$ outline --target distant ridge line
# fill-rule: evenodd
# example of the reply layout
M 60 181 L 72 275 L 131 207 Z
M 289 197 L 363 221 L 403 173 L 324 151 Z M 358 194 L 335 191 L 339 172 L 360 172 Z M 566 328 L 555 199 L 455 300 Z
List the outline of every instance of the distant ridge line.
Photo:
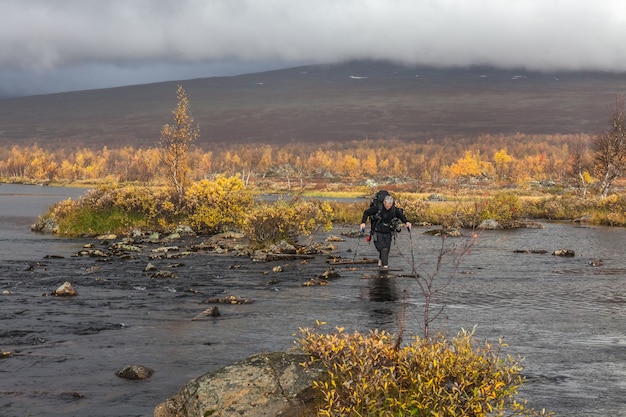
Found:
M 605 128 L 608 118 L 608 109 L 617 95 L 626 93 L 626 73 L 579 72 L 544 73 L 519 70 L 500 70 L 484 67 L 442 69 L 404 66 L 387 62 L 360 61 L 333 65 L 312 65 L 226 77 L 215 77 L 5 99 L 0 100 L 0 145 L 78 146 L 95 148 L 124 146 L 147 147 L 157 146 L 162 125 L 171 122 L 171 112 L 176 104 L 176 86 L 181 83 L 189 95 L 193 115 L 201 130 L 198 146 L 239 143 L 342 142 L 365 139 L 394 138 L 415 142 L 484 135 L 596 133 Z

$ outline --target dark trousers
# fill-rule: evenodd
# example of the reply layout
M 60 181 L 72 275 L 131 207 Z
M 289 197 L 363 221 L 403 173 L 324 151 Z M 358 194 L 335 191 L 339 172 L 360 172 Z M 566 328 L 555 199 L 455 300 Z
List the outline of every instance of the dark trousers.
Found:
M 389 250 L 390 252 L 392 241 L 392 233 L 385 233 L 375 232 L 375 238 L 374 240 L 375 246 L 379 253 L 379 258 L 383 266 L 387 266 L 388 264 Z

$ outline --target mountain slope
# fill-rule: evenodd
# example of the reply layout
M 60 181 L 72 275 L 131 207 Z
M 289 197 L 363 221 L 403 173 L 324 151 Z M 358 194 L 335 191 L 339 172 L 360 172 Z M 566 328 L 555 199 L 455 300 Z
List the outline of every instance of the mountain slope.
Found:
M 181 83 L 189 95 L 193 115 L 201 130 L 199 145 L 227 143 L 265 143 L 346 141 L 357 139 L 397 138 L 414 141 L 486 134 L 543 133 L 594 133 L 607 127 L 608 109 L 618 94 L 626 93 L 626 74 L 592 73 L 573 73 L 553 74 L 495 70 L 488 68 L 453 69 L 411 68 L 382 62 L 354 62 L 340 65 L 317 65 L 229 77 L 218 77 L 0 100 L 0 145 L 83 146 L 99 148 L 103 146 L 157 146 L 162 125 L 172 122 L 172 111 L 176 105 L 176 86 Z

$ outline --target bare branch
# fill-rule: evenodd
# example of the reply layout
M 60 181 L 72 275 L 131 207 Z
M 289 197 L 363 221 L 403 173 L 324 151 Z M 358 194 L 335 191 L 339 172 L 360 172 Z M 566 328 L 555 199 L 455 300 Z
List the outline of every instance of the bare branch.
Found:
M 472 247 L 476 241 L 476 234 L 472 231 L 472 237 L 466 238 L 459 244 L 451 244 L 444 231 L 441 235 L 441 243 L 433 270 L 429 272 L 421 274 L 415 274 L 416 281 L 424 299 L 423 318 L 422 322 L 425 340 L 430 337 L 430 324 L 442 314 L 445 308 L 445 304 L 442 294 L 451 283 L 456 276 L 459 267 L 465 255 L 469 254 Z M 443 276 L 444 272 L 443 269 L 445 265 L 451 265 L 451 270 L 446 272 L 447 275 Z M 433 304 L 440 299 L 440 303 L 437 307 Z

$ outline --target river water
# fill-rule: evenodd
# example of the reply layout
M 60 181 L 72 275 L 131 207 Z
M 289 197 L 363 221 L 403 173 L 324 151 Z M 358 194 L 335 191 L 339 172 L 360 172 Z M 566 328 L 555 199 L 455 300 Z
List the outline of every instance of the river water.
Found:
M 329 268 L 328 259 L 322 256 L 308 262 L 280 261 L 258 264 L 247 259 L 203 253 L 175 261 L 153 260 L 144 255 L 106 261 L 74 255 L 86 240 L 64 239 L 31 233 L 28 228 L 51 203 L 82 194 L 83 190 L 0 184 L 0 350 L 15 354 L 0 360 L 0 416 L 151 416 L 155 406 L 197 376 L 255 353 L 290 349 L 299 327 L 313 327 L 315 320 L 327 321 L 328 330 L 340 325 L 349 331 L 379 328 L 397 333 L 403 299 L 407 304 L 406 333 L 420 335 L 423 299 L 414 279 L 402 277 L 379 279 L 368 264 L 351 268 L 335 266 L 341 276 L 324 286 L 302 286 Z M 559 416 L 626 416 L 626 258 L 624 254 L 625 229 L 544 222 L 544 228 L 481 232 L 453 274 L 452 258 L 445 258 L 437 282 L 453 278 L 444 291 L 443 312 L 431 327 L 450 334 L 475 327 L 476 338 L 494 341 L 501 337 L 509 346 L 505 353 L 524 357 L 524 374 L 528 380 L 520 394 L 535 408 L 552 410 Z M 433 273 L 442 240 L 422 233 L 428 229 L 414 228 L 413 233 L 401 232 L 391 252 L 391 266 L 410 274 L 414 267 L 423 276 Z M 208 307 L 206 298 L 228 294 L 253 299 L 253 304 L 219 306 L 221 317 L 192 320 Z M 336 254 L 350 260 L 376 256 L 374 248 L 362 240 L 348 238 L 336 244 Z M 156 370 L 151 380 L 137 382 L 120 379 L 113 373 L 128 364 L 142 364 Z M 142 271 L 148 262 L 176 269 L 177 279 L 155 279 Z M 45 296 L 65 281 L 70 281 L 80 294 L 75 298 L 61 298 Z M 333 231 L 313 236 L 320 241 L 351 228 L 337 226 Z M 559 248 L 572 249 L 577 256 L 569 258 L 550 255 Z M 448 239 L 446 245 L 461 246 L 465 239 Z M 272 270 L 281 264 L 283 273 Z
M 30 233 L 30 226 L 37 221 L 38 216 L 44 213 L 48 207 L 57 202 L 70 198 L 75 200 L 85 193 L 86 189 L 76 188 L 40 186 L 34 185 L 0 184 L 0 261 L 11 260 L 28 260 L 37 259 L 49 254 L 57 249 L 62 250 L 67 247 L 67 240 L 59 239 L 53 236 L 34 233 Z

